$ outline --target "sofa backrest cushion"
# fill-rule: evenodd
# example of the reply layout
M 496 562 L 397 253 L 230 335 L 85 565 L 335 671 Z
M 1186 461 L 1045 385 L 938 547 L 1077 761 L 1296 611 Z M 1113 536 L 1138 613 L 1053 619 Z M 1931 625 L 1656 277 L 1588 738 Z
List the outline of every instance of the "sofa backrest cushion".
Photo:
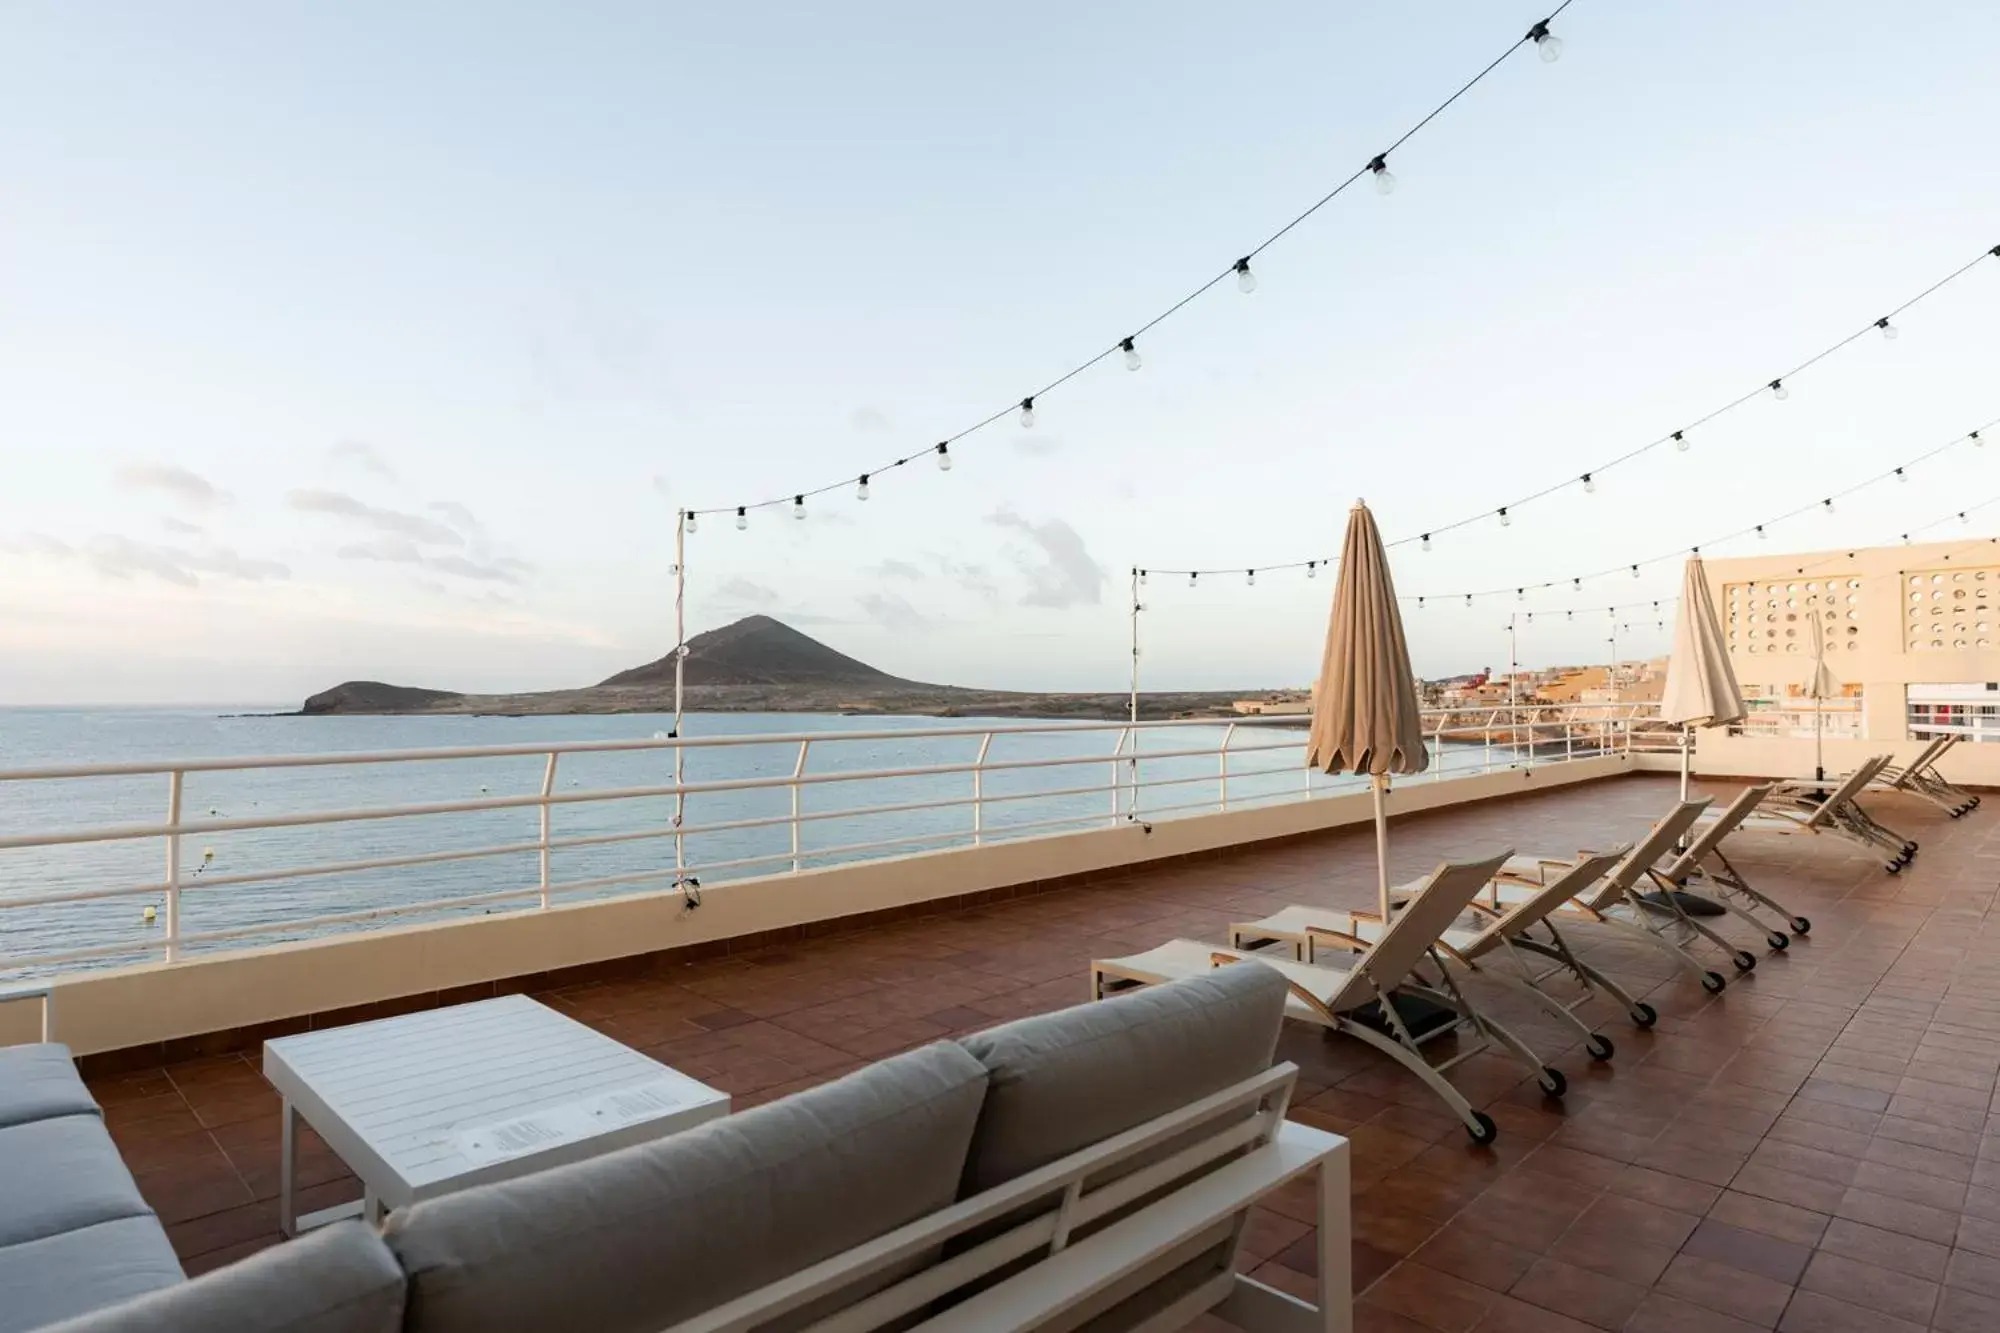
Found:
M 952 1203 L 986 1087 L 986 1070 L 956 1045 L 940 1043 L 874 1065 L 834 1082 L 645 1145 L 423 1202 L 391 1215 L 385 1235 L 412 1283 L 407 1328 L 414 1333 L 507 1333 L 573 1328 L 598 1333 L 653 1333 Z
M 152 1215 L 97 1113 L 91 1113 L 38 1120 L 0 1128 L 0 1246 L 14 1245 L 113 1220 Z
M 57 1043 L 39 1043 L 19 1046 L 0 1047 L 0 1127 L 57 1116 L 98 1113 L 99 1107 L 79 1076 L 67 1047 Z
M 1078 1150 L 1258 1074 L 1272 1065 L 1289 987 L 1276 969 L 1246 965 L 1221 968 L 1209 975 L 1131 991 L 1107 999 L 1005 1025 L 964 1039 L 962 1044 L 990 1073 L 990 1083 L 961 1186 L 960 1197 L 985 1191 Z
M 404 1318 L 406 1281 L 391 1252 L 368 1226 L 352 1221 L 334 1224 L 187 1281 L 62 1323 L 46 1333 L 287 1333 L 399 1333 Z

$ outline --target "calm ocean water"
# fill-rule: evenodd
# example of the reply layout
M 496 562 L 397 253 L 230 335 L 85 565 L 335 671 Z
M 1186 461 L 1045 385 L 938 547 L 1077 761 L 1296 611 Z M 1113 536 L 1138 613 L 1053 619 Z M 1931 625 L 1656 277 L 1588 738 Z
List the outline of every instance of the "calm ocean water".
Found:
M 184 842 L 183 933 L 191 934 L 534 886 L 540 881 L 536 853 L 209 888 L 203 878 L 536 840 L 539 812 L 524 808 L 189 836 Z M 527 717 L 260 717 L 207 709 L 0 709 L 0 770 L 49 765 L 650 738 L 672 724 L 662 715 Z M 132 943 L 135 954 L 88 965 L 132 962 L 161 928 L 142 919 L 163 894 L 6 909 L 6 899 L 163 882 L 165 842 L 154 839 L 0 851 L 0 977 L 21 970 L 9 961 L 60 950 Z M 244 818 L 538 793 L 545 760 L 531 757 L 188 774 L 183 799 L 185 819 Z M 970 843 L 971 807 L 870 814 L 838 812 L 972 795 L 971 775 L 954 773 L 802 787 L 801 812 L 838 815 L 801 825 L 802 862 L 809 867 L 880 853 L 837 851 L 848 844 L 936 835 L 891 853 Z M 972 762 L 980 737 L 929 734 L 989 724 L 980 720 L 783 714 L 689 715 L 687 736 L 889 732 L 889 739 L 816 742 L 807 761 L 808 775 Z M 986 837 L 1072 815 L 1109 819 L 1114 731 L 995 737 L 988 762 L 1103 755 L 1099 763 L 990 772 L 984 779 Z M 162 822 L 167 809 L 167 778 L 156 776 L 0 783 L 0 835 Z M 1145 759 L 1146 754 L 1217 746 L 1221 725 L 1151 731 L 1142 737 L 1142 816 L 1165 818 L 1212 809 L 1221 794 L 1215 757 Z M 675 863 L 671 838 L 556 850 L 551 875 L 557 885 L 613 875 L 649 874 L 641 883 L 557 893 L 558 902 L 668 887 Z M 686 855 L 705 883 L 789 869 L 790 828 L 779 826 L 686 834 Z M 1233 746 L 1287 741 L 1289 748 L 1240 754 L 1230 760 L 1230 805 L 1304 796 L 1303 731 L 1239 728 Z M 563 756 L 555 785 L 558 793 L 670 783 L 670 750 Z M 561 838 L 671 828 L 671 797 L 557 806 L 551 836 Z M 689 750 L 685 777 L 690 783 L 789 775 L 798 756 L 796 743 Z M 790 814 L 790 793 L 784 788 L 690 795 L 685 828 Z M 1480 766 L 1475 745 L 1441 756 L 1446 771 Z M 705 865 L 779 853 L 785 860 L 707 872 Z M 1351 789 L 1354 779 L 1313 776 L 1313 793 Z M 253 944 L 323 933 L 323 928 L 260 934 Z M 510 905 L 455 909 L 456 913 L 514 910 Z M 415 922 L 451 914 L 431 912 L 395 918 Z M 1089 785 L 1088 794 L 1048 794 Z

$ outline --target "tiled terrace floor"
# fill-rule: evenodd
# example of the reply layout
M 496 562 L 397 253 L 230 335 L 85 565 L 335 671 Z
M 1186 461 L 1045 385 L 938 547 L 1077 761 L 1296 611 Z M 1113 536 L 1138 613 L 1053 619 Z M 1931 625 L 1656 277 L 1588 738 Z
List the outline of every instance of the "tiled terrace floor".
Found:
M 1498 999 L 1493 1005 L 1568 1073 L 1565 1103 L 1546 1103 L 1518 1068 L 1482 1054 L 1462 1067 L 1455 1080 L 1503 1126 L 1494 1149 L 1477 1149 L 1416 1083 L 1358 1044 L 1289 1025 L 1280 1052 L 1303 1069 L 1295 1116 L 1352 1138 L 1358 1326 L 1364 1333 L 1782 1329 L 1794 1333 L 2000 1330 L 2000 1140 L 1994 1095 L 2000 1063 L 2000 801 L 1957 822 L 1910 799 L 1871 801 L 1924 844 L 1913 868 L 1890 878 L 1874 858 L 1830 840 L 1738 837 L 1743 870 L 1815 923 L 1811 935 L 1780 956 L 1732 925 L 1763 962 L 1717 998 L 1614 945 L 1594 952 L 1628 979 L 1645 978 L 1662 1021 L 1647 1035 L 1607 1008 L 1600 1027 L 1617 1042 L 1616 1060 L 1598 1067 L 1543 1022 Z M 1081 1001 L 1090 958 L 1133 952 L 1179 934 L 1221 939 L 1227 924 L 1296 900 L 1362 906 L 1373 896 L 1372 838 L 1359 831 L 1135 874 L 1122 880 L 541 997 L 614 1036 L 734 1093 L 740 1109 L 916 1044 Z M 114 1134 L 193 1273 L 276 1242 L 278 1106 L 251 1056 L 209 1059 L 92 1081 Z M 1393 829 L 1395 870 L 1412 877 L 1442 858 L 1502 848 L 1563 853 L 1637 835 L 1674 795 L 1670 780 L 1635 778 L 1411 819 Z M 1314 1260 L 1304 1191 L 1261 1212 L 1248 1240 L 1265 1280 L 1304 1292 Z M 315 1140 L 303 1154 L 304 1209 L 355 1197 L 359 1187 Z

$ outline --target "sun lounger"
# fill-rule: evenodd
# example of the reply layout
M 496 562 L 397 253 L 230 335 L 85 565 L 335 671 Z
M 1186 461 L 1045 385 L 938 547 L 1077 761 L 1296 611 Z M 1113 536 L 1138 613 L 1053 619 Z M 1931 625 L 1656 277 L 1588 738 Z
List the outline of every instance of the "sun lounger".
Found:
M 1630 849 L 1630 845 L 1585 858 L 1545 888 L 1503 907 L 1500 887 L 1491 881 L 1468 906 L 1482 921 L 1472 928 L 1448 928 L 1441 938 L 1443 958 L 1471 974 L 1488 978 L 1516 991 L 1578 1033 L 1592 1059 L 1607 1060 L 1616 1052 L 1613 1043 L 1583 1022 L 1575 1012 L 1599 986 L 1618 997 L 1630 1013 L 1640 1013 L 1639 1002 L 1576 958 L 1547 916 L 1608 872 Z M 1317 962 L 1328 945 L 1336 954 L 1352 950 L 1351 938 L 1373 943 L 1385 932 L 1378 913 L 1294 905 L 1259 921 L 1231 926 L 1231 944 L 1241 950 L 1285 946 L 1298 961 Z M 1585 994 L 1568 1002 L 1541 988 L 1542 981 L 1566 973 L 1582 983 Z M 1556 961 L 1557 967 L 1543 969 L 1523 954 Z M 1393 892 L 1406 900 L 1418 885 L 1406 885 Z M 1547 935 L 1546 941 L 1532 938 L 1537 926 Z
M 1697 978 L 1711 994 L 1723 990 L 1727 980 L 1688 950 L 1698 938 L 1719 944 L 1739 971 L 1754 969 L 1756 958 L 1693 921 L 1672 884 L 1656 869 L 1684 835 L 1688 834 L 1710 803 L 1708 797 L 1676 803 L 1605 877 L 1550 917 L 1599 924 L 1655 949 Z M 1582 852 L 1577 858 L 1517 857 L 1506 863 L 1496 885 L 1501 903 L 1509 908 L 1570 870 L 1577 861 L 1594 853 Z M 1641 885 L 1646 882 L 1664 891 L 1641 899 Z
M 1882 824 L 1859 804 L 1858 796 L 1888 764 L 1888 755 L 1878 755 L 1867 760 L 1828 789 L 1821 783 L 1791 782 L 1779 785 L 1739 827 L 1741 831 L 1840 836 L 1867 849 L 1890 852 L 1885 868 L 1892 874 L 1898 873 L 1916 854 L 1917 843 Z
M 1810 932 L 1811 922 L 1754 888 L 1724 854 L 1721 843 L 1756 812 L 1775 787 L 1768 783 L 1747 787 L 1715 819 L 1697 824 L 1701 832 L 1687 848 L 1674 854 L 1659 876 L 1681 887 L 1696 878 L 1726 911 L 1764 932 L 1769 946 L 1780 951 L 1791 943 L 1785 931 L 1775 928 L 1754 913 L 1759 908 L 1778 914 L 1788 930 L 1801 935 Z M 1725 947 L 1731 947 L 1711 932 L 1703 931 Z
M 1945 735 L 1936 738 L 1908 764 L 1900 767 L 1893 764 L 1885 765 L 1878 774 L 1876 781 L 1888 790 L 1906 792 L 1928 801 L 1944 810 L 1955 820 L 1980 804 L 1980 796 L 1945 780 L 1937 767 L 1939 760 L 1963 739 L 1956 735 Z
M 1541 1067 L 1531 1051 L 1503 1026 L 1481 1016 L 1446 973 L 1444 990 L 1429 985 L 1415 971 L 1426 958 L 1436 959 L 1440 936 L 1507 859 L 1503 855 L 1485 861 L 1441 866 L 1422 891 L 1413 896 L 1373 944 L 1351 938 L 1354 955 L 1323 955 L 1313 964 L 1178 939 L 1141 954 L 1092 962 L 1092 989 L 1097 998 L 1130 986 L 1156 984 L 1226 965 L 1259 965 L 1277 968 L 1291 985 L 1287 1016 L 1354 1037 L 1387 1054 L 1422 1080 L 1452 1111 L 1477 1143 L 1491 1143 L 1498 1134 L 1493 1119 L 1472 1107 L 1444 1076 L 1452 1066 L 1495 1043 L 1535 1068 L 1544 1091 L 1559 1097 L 1566 1083 L 1560 1071 Z M 1406 994 L 1446 1007 L 1483 1039 L 1434 1066 L 1421 1048 L 1427 1039 L 1414 1034 L 1394 1000 Z

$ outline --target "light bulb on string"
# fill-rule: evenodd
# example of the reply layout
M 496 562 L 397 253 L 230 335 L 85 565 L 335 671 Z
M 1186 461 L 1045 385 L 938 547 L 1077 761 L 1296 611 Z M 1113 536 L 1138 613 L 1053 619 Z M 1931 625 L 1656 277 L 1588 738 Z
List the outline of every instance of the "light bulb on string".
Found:
M 1755 532 L 1758 540 L 1766 540 L 1766 534 L 1764 526 L 1760 524 L 1755 526 Z
M 1031 395 L 1020 401 L 1020 423 L 1023 428 L 1031 428 L 1035 425 L 1034 399 Z
M 1894 474 L 1899 482 L 1907 482 L 1908 478 L 1903 467 L 1899 466 L 1894 469 Z
M 858 479 L 856 491 L 856 500 L 864 502 L 869 499 L 869 478 L 867 474 L 862 474 Z
M 1525 600 L 1524 592 L 1525 592 L 1524 588 L 1517 587 L 1517 602 L 1521 602 Z
M 1885 340 L 1894 341 L 1899 335 L 1899 329 L 1890 322 L 1888 317 L 1877 319 L 1875 326 L 1881 331 Z
M 1985 442 L 1977 429 L 1969 433 L 1969 438 L 1974 447 L 1983 447 Z
M 1640 576 L 1639 566 L 1636 564 L 1630 565 L 1631 576 L 1635 579 L 1639 578 Z
M 1317 566 L 1317 561 L 1307 561 L 1307 576 L 1310 580 L 1316 578 Z
M 1421 550 L 1427 552 L 1432 549 L 1431 533 L 1423 533 L 1421 541 Z
M 1425 603 L 1425 597 L 1420 596 L 1416 599 L 1417 609 L 1421 611 L 1424 607 Z
M 1473 604 L 1473 595 L 1468 593 L 1465 598 L 1465 603 L 1467 607 L 1471 607 Z
M 1829 514 L 1834 512 L 1834 503 L 1833 498 L 1829 497 L 1823 500 L 1823 510 Z
M 793 516 L 796 520 L 803 521 L 807 516 L 803 494 L 795 495 Z
M 1256 583 L 1256 572 L 1253 568 L 1246 571 L 1246 581 L 1248 586 L 1254 587 Z
M 1368 162 L 1367 170 L 1371 173 L 1377 194 L 1386 196 L 1394 191 L 1396 184 L 1396 177 L 1388 169 L 1385 155 L 1377 155 Z
M 1239 291 L 1244 294 L 1254 293 L 1257 286 L 1257 278 L 1251 270 L 1249 257 L 1245 256 L 1237 261 L 1234 267 Z
M 1511 520 L 1507 507 L 1502 506 L 1498 511 L 1498 517 L 1501 526 L 1511 526 Z
M 1146 586 L 1148 579 L 1148 571 L 1141 568 L 1138 572 L 1138 581 L 1141 586 Z
M 1969 524 L 1969 518 L 1966 512 L 1962 511 L 1957 514 L 1961 524 Z
M 685 532 L 691 535 L 697 532 L 697 512 L 690 510 L 685 512 Z
M 952 467 L 952 461 L 948 448 L 948 442 L 940 442 L 934 450 L 938 468 L 942 471 L 950 471 Z
M 1597 488 L 1591 473 L 1584 473 L 1581 478 L 1583 490 L 1587 494 L 1594 494 Z
M 1671 436 L 1677 452 L 1686 452 L 1690 446 L 1683 431 L 1676 431 Z
M 1573 591 L 1580 591 L 1581 585 L 1581 578 L 1579 577 L 1573 579 Z
M 1125 365 L 1128 371 L 1138 371 L 1142 365 L 1142 358 L 1135 345 L 1135 338 L 1126 336 L 1119 345 L 1124 354 Z
M 1565 616 L 1566 620 L 1573 621 L 1573 611 L 1566 611 Z
M 1783 383 L 1782 379 L 1774 379 L 1768 386 L 1774 399 L 1781 401 L 1788 399 L 1790 395 L 1788 388 Z
M 1197 580 L 1198 576 L 1197 572 L 1190 571 L 1189 576 L 1189 587 L 1193 588 L 1197 586 Z
M 1563 48 L 1562 39 L 1549 31 L 1549 23 L 1545 20 L 1535 24 L 1526 36 L 1535 43 L 1540 59 L 1545 63 L 1554 63 L 1559 59 Z
M 1533 622 L 1533 612 L 1528 612 L 1525 616 L 1525 623 L 1531 625 Z
M 748 525 L 746 507 L 738 506 L 736 513 L 735 525 L 738 530 L 746 530 Z

